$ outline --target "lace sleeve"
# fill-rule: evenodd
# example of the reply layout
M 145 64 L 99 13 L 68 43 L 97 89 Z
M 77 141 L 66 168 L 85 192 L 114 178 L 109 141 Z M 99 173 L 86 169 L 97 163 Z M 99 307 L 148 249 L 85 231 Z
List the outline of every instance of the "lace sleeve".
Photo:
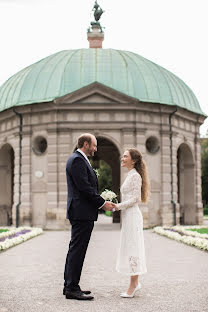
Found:
M 140 201 L 141 201 L 141 176 L 138 174 L 134 174 L 131 178 L 129 182 L 130 184 L 131 189 L 131 193 L 132 197 L 129 199 L 125 201 L 118 204 L 117 205 L 119 210 L 123 210 L 129 208 L 135 204 L 136 203 Z

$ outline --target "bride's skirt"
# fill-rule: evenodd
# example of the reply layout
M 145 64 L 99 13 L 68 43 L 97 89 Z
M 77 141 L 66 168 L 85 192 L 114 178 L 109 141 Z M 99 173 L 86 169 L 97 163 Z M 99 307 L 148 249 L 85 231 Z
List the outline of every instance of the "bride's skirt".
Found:
M 143 233 L 143 218 L 140 210 L 138 206 L 121 211 L 122 223 L 120 242 L 116 267 L 117 271 L 123 274 L 132 276 L 133 275 L 139 275 L 143 274 L 147 272 L 145 256 L 144 240 Z

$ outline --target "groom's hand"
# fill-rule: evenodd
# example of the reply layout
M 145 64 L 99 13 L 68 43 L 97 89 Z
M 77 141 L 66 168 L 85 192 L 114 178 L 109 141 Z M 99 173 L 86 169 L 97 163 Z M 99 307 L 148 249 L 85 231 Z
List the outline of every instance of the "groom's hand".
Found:
M 112 203 L 113 208 L 112 209 L 113 213 L 114 211 L 118 211 L 119 209 L 117 205 L 118 204 Z
M 112 211 L 113 207 L 114 209 L 114 204 L 112 202 L 108 201 L 106 201 L 106 202 L 102 208 L 106 211 Z

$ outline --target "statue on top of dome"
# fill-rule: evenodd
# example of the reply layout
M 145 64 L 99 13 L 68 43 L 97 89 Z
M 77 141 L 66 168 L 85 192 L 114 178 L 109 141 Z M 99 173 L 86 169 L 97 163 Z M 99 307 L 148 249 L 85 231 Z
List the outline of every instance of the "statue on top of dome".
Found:
M 93 8 L 95 21 L 98 22 L 101 16 L 104 12 L 97 2 L 97 0 L 96 0 Z
M 99 21 L 101 17 L 101 16 L 104 12 L 100 6 L 97 2 L 97 0 L 96 0 L 93 8 L 92 11 L 94 11 L 94 17 L 95 21 L 93 21 L 89 24 L 91 24 L 91 27 L 88 28 L 88 32 L 89 34 L 92 30 L 93 29 L 99 29 L 100 32 L 103 33 L 103 28 L 100 23 Z
M 92 11 L 94 11 L 94 16 L 95 20 L 89 24 L 92 26 L 88 27 L 87 31 L 88 33 L 97 32 L 103 33 L 103 28 L 105 27 L 102 27 L 99 21 L 101 17 L 101 15 L 106 11 L 103 11 L 99 4 L 98 5 L 97 0 L 95 0 L 95 3 L 93 7 Z

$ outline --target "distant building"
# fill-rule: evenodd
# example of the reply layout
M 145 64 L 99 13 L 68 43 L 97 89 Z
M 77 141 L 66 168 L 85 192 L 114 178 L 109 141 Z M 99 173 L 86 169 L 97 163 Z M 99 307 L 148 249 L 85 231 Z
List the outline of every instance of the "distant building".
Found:
M 84 132 L 94 133 L 98 140 L 98 159 L 103 159 L 111 166 L 113 175 L 113 189 L 117 194 L 127 172 L 120 171 L 120 157 L 127 148 L 134 146 L 142 152 L 148 165 L 151 184 L 151 197 L 147 205 L 141 204 L 145 227 L 177 223 L 188 224 L 201 224 L 203 217 L 201 194 L 201 165 L 199 128 L 205 117 L 194 94 L 184 82 L 167 70 L 132 52 L 110 49 L 102 49 L 104 34 L 98 24 L 94 23 L 88 33 L 89 49 L 66 50 L 47 57 L 17 73 L 2 85 L 0 89 L 0 224 L 14 223 L 19 212 L 19 223 L 53 229 L 63 229 L 66 225 L 66 202 L 67 194 L 65 172 L 65 162 L 75 149 L 78 136 Z

